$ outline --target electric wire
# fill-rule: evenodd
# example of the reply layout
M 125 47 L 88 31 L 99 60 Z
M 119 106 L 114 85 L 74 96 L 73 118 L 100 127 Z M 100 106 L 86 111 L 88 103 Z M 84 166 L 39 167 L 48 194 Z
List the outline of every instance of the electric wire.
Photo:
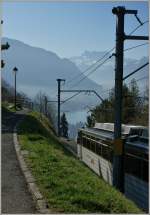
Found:
M 145 76 L 138 79 L 135 79 L 136 82 L 138 82 L 142 80 L 150 78 L 147 76 Z M 132 83 L 130 82 L 128 83 L 126 83 L 126 85 L 130 85 Z
M 65 102 L 69 102 L 68 101 L 76 96 L 82 92 L 78 92 L 72 96 L 68 98 L 64 101 L 61 103 L 61 105 L 65 103 Z
M 72 79 L 67 81 L 66 83 L 68 84 L 69 82 L 69 84 L 77 78 L 83 75 L 88 71 L 94 66 L 95 66 L 97 67 L 94 69 L 94 71 L 93 71 L 93 69 L 88 75 L 88 76 L 83 77 L 78 83 L 78 84 L 91 74 L 93 73 L 95 70 L 96 71 L 97 68 L 101 66 L 101 63 L 99 66 L 97 66 L 95 65 L 98 63 L 102 60 L 115 49 L 115 46 L 112 48 L 99 59 L 93 64 L 91 65 L 86 69 L 84 70 L 86 71 L 81 72 L 81 74 L 72 78 Z M 128 34 L 131 35 L 137 30 L 145 24 L 149 22 L 148 20 L 139 25 Z M 143 43 L 145 44 L 140 44 L 136 46 L 129 48 L 128 48 L 123 51 L 127 51 L 141 46 L 148 44 L 149 43 Z M 103 65 L 106 61 L 105 60 L 102 64 Z M 77 85 L 76 83 L 75 85 L 71 86 L 73 87 Z M 110 59 L 110 56 L 109 57 Z
M 69 82 L 69 84 L 77 78 L 78 78 L 83 75 L 94 66 L 96 66 L 96 64 L 103 60 L 103 59 L 115 49 L 115 47 L 112 48 L 107 52 L 100 58 L 94 63 L 91 65 L 86 69 L 82 72 L 81 71 L 80 75 L 78 75 L 74 76 L 70 81 L 69 79 L 67 83 L 66 81 L 67 85 Z
M 124 52 L 127 51 L 137 48 L 143 46 L 150 44 L 148 43 L 144 43 L 134 46 L 124 49 Z
M 139 25 L 129 33 L 130 36 L 137 30 L 145 24 L 149 22 L 147 19 L 146 21 Z
M 94 73 L 92 72 L 95 72 L 97 69 L 98 68 L 102 65 L 109 59 L 113 56 L 113 54 L 107 58 L 102 64 L 96 66 L 96 68 L 95 68 L 91 71 L 85 76 L 80 80 L 72 86 L 72 87 L 76 86 L 80 83 L 86 78 L 90 75 Z M 141 44 L 138 45 L 134 46 L 133 46 L 124 50 L 124 52 L 127 51 L 140 47 L 148 44 L 149 43 L 145 43 Z M 111 50 L 113 50 L 112 48 Z
M 91 71 L 85 76 L 73 85 L 72 88 L 78 85 L 85 79 L 90 75 L 93 73 L 101 66 L 111 58 L 113 56 L 109 56 L 109 57 L 105 59 L 102 63 L 98 65 Z
M 104 59 L 105 55 L 106 56 L 116 48 L 114 47 L 112 48 L 105 54 L 97 61 L 89 67 L 84 71 L 80 74 L 82 75 L 76 76 L 77 78 L 84 74 L 85 73 L 95 65 L 103 59 Z M 139 25 L 133 30 L 128 34 L 131 35 L 139 28 L 148 22 L 150 22 L 148 20 Z M 136 46 L 134 46 L 130 48 L 125 49 L 124 51 L 130 50 L 144 45 L 147 45 L 149 43 L 143 43 L 145 44 L 140 44 Z M 72 82 L 75 78 L 76 77 L 73 78 L 69 81 L 67 82 Z
M 148 62 L 144 64 L 135 70 L 124 77 L 123 76 L 123 81 L 127 79 L 127 78 L 131 76 L 142 69 L 150 63 Z
M 114 85 L 113 87 L 105 90 L 102 90 L 101 93 L 107 93 L 108 91 L 108 94 L 111 93 L 112 89 L 113 91 Z M 148 76 L 144 76 L 138 79 L 135 79 L 136 82 L 138 82 L 142 80 L 150 78 Z M 131 82 L 125 84 L 127 85 L 127 86 L 131 84 Z

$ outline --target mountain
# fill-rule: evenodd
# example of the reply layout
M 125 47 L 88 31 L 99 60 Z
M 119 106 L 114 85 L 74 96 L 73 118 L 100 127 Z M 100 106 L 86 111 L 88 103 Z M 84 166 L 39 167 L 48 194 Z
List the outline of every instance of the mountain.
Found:
M 12 39 L 6 38 L 2 38 L 2 43 L 8 42 L 10 46 L 8 50 L 2 52 L 2 58 L 6 64 L 2 71 L 2 77 L 9 83 L 13 84 L 14 81 L 12 71 L 14 67 L 18 67 L 17 80 L 17 89 L 24 92 L 31 97 L 35 96 L 36 93 L 40 90 L 44 92 L 54 100 L 57 94 L 57 84 L 56 79 L 61 78 L 66 79 L 66 82 L 70 80 L 74 77 L 84 77 L 81 73 L 80 69 L 73 62 L 68 59 L 64 58 L 63 59 L 54 53 L 43 49 L 30 46 L 20 41 Z M 66 106 L 70 105 L 71 109 L 81 108 L 81 103 L 85 104 L 87 101 L 87 104 L 99 102 L 96 97 L 92 96 L 89 102 L 89 97 L 83 95 L 78 98 L 69 102 Z M 102 87 L 90 79 L 85 77 L 84 81 L 77 86 L 76 89 L 90 89 L 95 90 L 100 93 Z M 72 86 L 68 84 L 61 86 L 66 89 L 70 88 Z M 65 98 L 73 94 L 66 94 L 66 96 L 61 95 Z
M 108 91 L 104 92 L 107 89 L 109 89 L 114 86 L 115 75 L 114 68 L 114 63 L 115 59 L 113 57 L 106 63 L 101 67 L 96 70 L 89 78 L 85 77 L 88 72 L 84 74 L 81 73 L 100 58 L 107 52 L 105 51 L 100 52 L 98 51 L 86 51 L 80 56 L 71 57 L 71 59 L 61 58 L 56 54 L 50 51 L 44 50 L 45 49 L 30 46 L 20 41 L 12 39 L 6 38 L 2 38 L 2 43 L 8 42 L 11 47 L 7 50 L 2 52 L 2 57 L 6 64 L 2 71 L 2 77 L 9 83 L 13 86 L 14 79 L 12 71 L 15 66 L 18 68 L 17 79 L 17 89 L 24 92 L 26 94 L 31 97 L 35 96 L 39 91 L 45 92 L 52 100 L 57 100 L 57 84 L 56 79 L 61 78 L 66 79 L 66 84 L 62 85 L 62 89 L 90 89 L 95 90 L 104 98 L 108 95 Z M 91 94 L 90 95 L 82 93 L 61 106 L 62 111 L 74 111 L 86 109 L 99 103 L 100 101 L 95 95 Z M 135 59 L 125 59 L 124 64 L 124 76 L 129 73 L 133 71 L 144 63 L 148 61 L 148 57 L 144 57 L 139 60 Z M 128 83 L 133 77 L 138 79 L 144 76 L 148 76 L 148 66 L 147 66 L 126 81 Z M 61 99 L 64 100 L 69 97 L 73 95 L 73 93 L 61 93 Z M 138 83 L 142 92 L 143 87 L 148 81 L 147 80 L 139 81 Z M 73 83 L 78 83 L 81 79 L 85 79 L 76 86 L 72 87 Z
M 92 74 L 89 77 L 93 80 L 99 84 L 101 84 L 104 89 L 110 88 L 114 86 L 115 74 L 114 67 L 115 69 L 115 59 L 113 56 L 112 58 L 107 61 L 109 62 L 107 62 L 99 68 Z M 75 56 L 70 58 L 71 61 L 76 64 L 76 65 L 81 71 L 85 71 L 87 68 L 93 64 L 98 60 L 104 56 L 107 52 L 105 51 L 85 51 L 84 53 L 79 56 Z M 149 61 L 149 58 L 147 57 L 143 57 L 139 60 L 130 58 L 125 58 L 124 61 L 124 76 L 128 74 L 136 69 L 148 61 Z M 139 79 L 143 77 L 144 76 L 148 76 L 149 72 L 148 71 L 148 66 L 141 70 L 133 76 L 126 81 L 129 82 L 132 78 Z M 145 86 L 145 81 L 143 81 L 138 83 L 139 85 L 139 87 L 142 87 L 144 84 Z M 108 55 L 100 62 L 102 62 L 110 55 Z M 84 74 L 88 74 L 88 70 L 87 72 Z M 147 77 L 147 81 L 148 83 L 148 79 Z

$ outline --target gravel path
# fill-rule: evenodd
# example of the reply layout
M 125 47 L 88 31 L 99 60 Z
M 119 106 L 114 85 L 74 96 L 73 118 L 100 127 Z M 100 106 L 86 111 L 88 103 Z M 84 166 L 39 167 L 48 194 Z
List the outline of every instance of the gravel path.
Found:
M 1 184 L 2 190 L 1 188 L 2 202 L 2 213 L 14 213 L 12 214 L 20 213 L 18 214 L 25 213 L 37 213 L 35 206 L 30 193 L 29 192 L 23 175 L 18 162 L 13 142 L 13 129 L 18 120 L 20 120 L 23 116 L 25 111 L 21 111 L 16 114 L 8 113 L 2 113 L 2 139 L 1 152 L 2 156 L 1 163 L 2 166 L 1 171 Z

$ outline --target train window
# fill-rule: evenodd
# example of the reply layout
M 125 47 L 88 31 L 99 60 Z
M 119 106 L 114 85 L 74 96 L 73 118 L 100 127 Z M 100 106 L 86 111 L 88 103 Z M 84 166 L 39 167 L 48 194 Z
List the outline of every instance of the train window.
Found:
M 143 129 L 142 134 L 141 136 L 144 137 L 148 138 L 149 134 L 148 136 L 148 129 Z
M 148 181 L 149 176 L 148 175 L 149 171 L 147 170 L 149 170 L 148 165 L 148 161 L 144 160 L 142 162 L 142 177 L 143 181 L 144 181 L 148 182 L 149 180 Z
M 84 136 L 82 139 L 83 147 L 87 147 L 86 140 L 86 138 Z
M 132 135 L 136 135 L 140 136 L 142 133 L 142 129 L 139 129 L 135 128 L 137 129 L 131 128 L 130 133 L 128 134 Z
M 90 149 L 91 149 L 90 144 L 90 140 L 88 139 L 86 139 L 87 143 L 87 148 Z
M 79 138 L 78 136 L 77 139 L 77 144 L 80 144 L 81 145 L 81 137 Z
M 110 158 L 109 160 L 112 164 L 113 160 L 113 152 L 112 148 L 110 148 L 109 158 Z
M 97 143 L 96 144 L 96 154 L 101 156 L 101 144 Z
M 93 141 L 91 141 L 91 152 L 92 150 L 95 154 L 95 142 Z
M 97 141 L 95 145 L 96 145 L 96 151 L 95 151 L 97 155 L 98 153 L 98 149 L 99 149 L 98 145 Z
M 141 163 L 142 165 L 141 159 L 140 159 L 137 157 L 131 154 L 127 154 L 126 153 L 124 162 L 125 164 L 125 172 L 129 174 L 134 175 L 136 177 L 141 178 L 141 170 L 142 168 Z
M 108 146 L 106 146 L 102 145 L 102 157 L 107 160 L 110 160 L 110 150 Z

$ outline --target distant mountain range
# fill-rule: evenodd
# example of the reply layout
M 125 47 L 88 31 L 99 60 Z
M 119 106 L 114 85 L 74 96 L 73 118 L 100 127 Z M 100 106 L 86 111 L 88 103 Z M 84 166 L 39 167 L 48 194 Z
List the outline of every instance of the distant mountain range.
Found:
M 81 56 L 73 57 L 69 59 L 61 58 L 53 52 L 49 51 L 43 49 L 30 46 L 20 41 L 12 39 L 6 38 L 2 38 L 2 43 L 8 42 L 11 47 L 7 50 L 2 52 L 2 57 L 6 64 L 2 71 L 2 76 L 8 83 L 13 84 L 14 80 L 13 79 L 12 69 L 16 66 L 18 68 L 17 81 L 17 87 L 19 91 L 22 91 L 31 97 L 35 96 L 39 91 L 45 92 L 52 100 L 56 99 L 57 93 L 57 84 L 56 79 L 61 78 L 66 79 L 66 84 L 61 87 L 64 89 L 89 89 L 96 90 L 100 94 L 104 90 L 113 86 L 114 84 L 114 59 L 112 59 L 105 65 L 99 69 L 89 78 L 84 76 L 88 73 L 82 74 L 81 72 L 88 68 L 88 67 L 107 52 L 93 52 L 85 51 Z M 62 110 L 80 110 L 88 106 L 92 106 L 101 102 L 94 96 L 90 96 L 83 94 L 63 105 Z M 130 72 L 137 68 L 141 65 L 148 60 L 148 57 L 144 57 L 139 60 L 131 59 L 125 59 L 125 74 Z M 140 77 L 148 75 L 148 67 L 146 67 L 136 76 Z M 62 101 L 73 94 L 62 94 Z M 84 78 L 84 81 L 83 81 L 73 88 L 72 85 L 82 79 L 80 78 Z M 68 81 L 73 79 L 75 77 L 77 78 L 69 84 Z
M 59 57 L 54 53 L 43 49 L 30 46 L 24 43 L 17 40 L 7 38 L 3 38 L 2 43 L 8 42 L 11 47 L 7 50 L 2 52 L 2 57 L 6 64 L 2 72 L 2 76 L 3 76 L 5 80 L 11 84 L 13 84 L 13 77 L 12 70 L 15 66 L 18 68 L 17 81 L 17 85 L 19 90 L 24 92 L 32 97 L 35 96 L 38 91 L 44 92 L 48 95 L 54 100 L 57 94 L 57 84 L 56 79 L 61 78 L 66 79 L 66 82 L 70 80 L 75 76 L 82 76 L 80 69 L 72 62 L 68 59 L 64 58 L 63 59 Z M 76 89 L 93 89 L 100 93 L 102 87 L 90 79 L 85 77 L 85 81 L 78 85 Z M 94 97 L 89 100 L 89 97 L 81 96 L 75 100 L 70 103 L 70 108 L 75 109 L 80 107 L 81 101 L 85 100 L 84 103 L 85 104 L 87 99 L 87 104 L 95 102 L 97 103 L 97 99 Z M 62 87 L 68 89 L 72 85 L 65 85 Z M 65 95 L 70 97 L 72 94 Z
M 115 61 L 114 57 L 113 57 L 101 67 L 97 69 L 94 73 L 89 76 L 92 80 L 95 80 L 95 82 L 101 84 L 105 90 L 105 88 L 110 88 L 113 86 L 114 86 L 115 77 L 115 73 L 114 69 L 115 65 Z M 76 64 L 76 65 L 81 71 L 85 71 L 89 66 L 93 64 L 98 60 L 104 56 L 107 52 L 105 51 L 100 52 L 96 51 L 86 51 L 80 56 L 75 56 L 70 58 L 71 61 Z M 124 63 L 124 76 L 133 71 L 148 61 L 149 61 L 149 58 L 143 56 L 140 60 L 129 58 L 125 58 Z M 141 70 L 136 74 L 127 80 L 128 83 L 132 78 L 138 79 L 144 76 L 148 76 L 148 69 L 149 67 L 147 66 Z M 143 85 L 143 82 L 141 82 L 137 83 L 141 86 Z M 88 74 L 89 71 L 88 71 L 84 73 L 87 74 Z M 102 62 L 106 59 L 104 59 L 100 62 Z M 107 55 L 106 58 L 110 56 L 108 55 Z

